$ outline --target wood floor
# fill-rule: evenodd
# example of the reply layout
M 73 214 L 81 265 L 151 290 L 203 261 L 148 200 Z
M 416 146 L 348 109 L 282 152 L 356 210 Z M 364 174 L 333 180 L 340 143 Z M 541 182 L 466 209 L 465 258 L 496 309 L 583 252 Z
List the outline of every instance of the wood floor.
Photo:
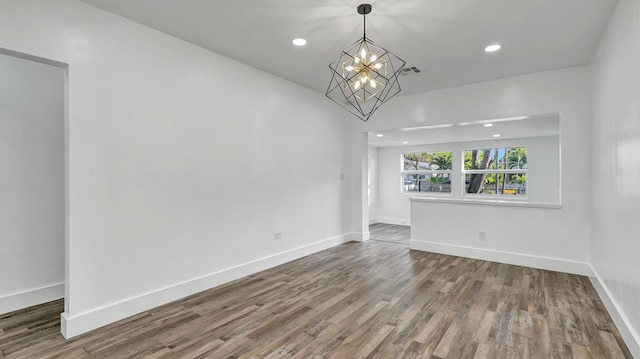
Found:
M 59 333 L 59 314 L 63 309 L 60 301 L 0 316 L 0 358 L 363 358 L 545 358 L 632 358 L 595 291 L 586 277 L 409 250 L 406 246 L 378 241 L 348 243 L 143 313 L 67 341 Z
M 404 244 L 408 245 L 410 241 L 410 226 L 379 223 L 369 225 L 370 237 L 371 240 L 376 240 Z

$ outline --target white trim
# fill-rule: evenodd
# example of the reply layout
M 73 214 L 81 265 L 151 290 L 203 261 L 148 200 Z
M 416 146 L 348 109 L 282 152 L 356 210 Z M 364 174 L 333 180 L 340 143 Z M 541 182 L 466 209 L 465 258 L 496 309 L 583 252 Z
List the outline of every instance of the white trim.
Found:
M 411 174 L 451 174 L 452 170 L 402 170 L 400 175 Z M 440 152 L 452 152 L 450 151 L 437 151 Z M 404 176 L 402 176 L 403 180 L 404 183 Z
M 409 200 L 413 202 L 438 202 L 445 203 L 464 204 L 487 205 L 507 206 L 528 207 L 542 208 L 559 209 L 563 208 L 561 204 L 531 202 L 513 200 L 497 199 L 468 198 L 464 199 L 458 198 L 428 197 L 410 197 Z
M 592 273 L 589 277 L 590 280 L 604 304 L 611 317 L 633 357 L 640 358 L 640 335 L 632 326 L 629 319 L 625 314 L 607 286 L 593 266 L 589 265 Z
M 370 238 L 370 233 L 368 230 L 367 232 L 359 233 L 353 232 L 355 233 L 351 233 L 350 238 L 351 236 L 351 241 L 362 242 L 368 241 Z
M 421 198 L 437 198 L 452 199 L 454 198 L 452 192 L 420 192 L 409 191 L 405 192 L 402 192 L 403 195 L 409 199 L 414 198 L 412 197 Z
M 288 262 L 347 242 L 351 239 L 349 235 L 341 235 L 285 251 L 218 271 L 136 296 L 132 297 L 81 313 L 70 316 L 67 312 L 61 314 L 61 332 L 65 338 L 70 338 L 164 304 L 229 282 Z
M 373 224 L 380 223 L 379 220 L 379 218 L 375 217 L 377 218 L 370 218 L 369 220 L 369 224 Z
M 437 253 L 470 258 L 522 266 L 588 276 L 591 272 L 588 263 L 564 259 L 539 256 L 510 252 L 479 248 L 446 244 L 427 241 L 422 241 L 410 239 L 410 249 Z
M 16 293 L 8 294 L 0 297 L 0 314 L 6 313 L 40 304 L 59 299 L 64 298 L 64 294 L 65 286 L 63 282 L 24 291 Z
M 68 64 L 63 62 L 58 61 L 33 55 L 26 53 L 19 52 L 4 48 L 0 48 L 0 54 L 1 54 L 18 58 L 31 61 L 53 66 L 61 68 L 66 69 L 68 68 Z
M 379 217 L 377 223 L 389 224 L 398 225 L 410 225 L 410 220 L 408 219 L 394 218 L 389 218 Z
M 463 175 L 470 174 L 484 174 L 501 173 L 512 174 L 527 173 L 527 169 L 476 169 L 472 170 L 463 170 L 462 173 Z M 465 151 L 464 149 L 463 152 Z

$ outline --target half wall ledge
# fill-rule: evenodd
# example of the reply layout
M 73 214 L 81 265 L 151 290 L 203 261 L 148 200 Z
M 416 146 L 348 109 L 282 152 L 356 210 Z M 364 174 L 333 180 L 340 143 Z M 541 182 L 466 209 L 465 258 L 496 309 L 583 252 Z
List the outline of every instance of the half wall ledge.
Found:
M 520 201 L 500 200 L 473 198 L 454 198 L 432 197 L 409 197 L 409 201 L 416 202 L 448 203 L 459 204 L 484 205 L 505 206 L 530 207 L 537 208 L 543 208 L 562 209 L 562 204 L 543 203 Z

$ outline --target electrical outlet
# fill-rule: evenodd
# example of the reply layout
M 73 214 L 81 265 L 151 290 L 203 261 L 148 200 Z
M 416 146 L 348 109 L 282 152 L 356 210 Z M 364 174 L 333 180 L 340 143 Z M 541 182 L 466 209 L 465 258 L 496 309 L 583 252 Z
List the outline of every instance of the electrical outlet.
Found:
M 486 240 L 486 232 L 482 231 L 480 231 L 479 234 L 479 240 L 484 241 Z
M 281 232 L 276 232 L 274 235 L 274 239 L 279 240 L 277 239 L 282 239 L 283 235 L 283 233 Z

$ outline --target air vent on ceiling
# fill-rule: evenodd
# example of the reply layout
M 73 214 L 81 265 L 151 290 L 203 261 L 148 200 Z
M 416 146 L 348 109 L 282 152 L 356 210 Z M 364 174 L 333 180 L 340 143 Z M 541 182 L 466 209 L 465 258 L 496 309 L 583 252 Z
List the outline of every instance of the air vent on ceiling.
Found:
M 410 66 L 412 67 L 407 67 L 403 68 L 402 73 L 403 75 L 407 75 L 416 73 L 420 73 L 421 71 L 421 70 L 414 66 Z

